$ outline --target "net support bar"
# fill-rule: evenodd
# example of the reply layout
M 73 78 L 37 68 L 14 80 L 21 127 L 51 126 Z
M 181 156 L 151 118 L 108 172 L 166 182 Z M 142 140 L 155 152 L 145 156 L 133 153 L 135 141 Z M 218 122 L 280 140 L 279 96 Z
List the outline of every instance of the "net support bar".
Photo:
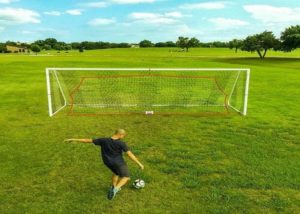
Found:
M 46 72 L 46 78 L 47 90 L 48 104 L 49 116 L 51 117 L 53 116 L 52 103 L 51 90 L 50 81 L 50 77 L 49 70 L 47 67 Z
M 245 116 L 247 115 L 248 103 L 249 90 L 250 80 L 250 69 L 247 69 L 246 80 L 245 91 L 244 100 L 244 104 L 243 115 Z

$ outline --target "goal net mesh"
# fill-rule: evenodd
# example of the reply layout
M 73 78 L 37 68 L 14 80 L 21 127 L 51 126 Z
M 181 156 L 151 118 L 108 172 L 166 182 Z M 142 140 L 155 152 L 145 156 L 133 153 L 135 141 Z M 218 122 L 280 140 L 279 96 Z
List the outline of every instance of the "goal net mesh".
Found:
M 247 73 L 246 70 L 178 70 L 164 69 L 150 70 L 141 69 L 115 70 L 111 69 L 91 70 L 70 69 L 66 70 L 60 69 L 48 69 L 47 73 L 49 81 L 50 111 L 51 116 L 62 110 L 67 112 L 72 115 L 122 114 L 146 114 L 144 113 L 155 114 L 226 114 L 232 111 L 243 112 L 245 101 L 245 89 Z

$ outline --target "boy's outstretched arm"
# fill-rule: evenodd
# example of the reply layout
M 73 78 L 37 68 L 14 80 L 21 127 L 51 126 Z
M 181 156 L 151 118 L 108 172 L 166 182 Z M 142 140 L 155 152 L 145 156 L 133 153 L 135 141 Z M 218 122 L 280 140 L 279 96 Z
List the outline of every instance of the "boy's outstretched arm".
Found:
M 129 152 L 126 152 L 130 159 L 137 163 L 143 171 L 144 167 L 143 165 L 136 157 L 131 151 L 127 151 Z
M 88 143 L 92 143 L 93 140 L 91 139 L 67 139 L 63 141 L 66 142 L 77 142 Z

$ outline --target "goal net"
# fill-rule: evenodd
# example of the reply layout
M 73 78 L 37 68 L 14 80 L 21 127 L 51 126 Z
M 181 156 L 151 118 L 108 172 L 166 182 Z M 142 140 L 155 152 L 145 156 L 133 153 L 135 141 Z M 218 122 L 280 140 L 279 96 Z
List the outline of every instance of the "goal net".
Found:
M 247 105 L 250 73 L 250 69 L 144 69 L 84 68 L 47 68 L 46 72 L 48 96 L 49 115 L 52 116 L 61 111 L 65 111 L 70 115 L 87 115 L 110 114 L 196 114 L 227 114 L 231 112 L 237 112 L 243 115 L 247 115 Z

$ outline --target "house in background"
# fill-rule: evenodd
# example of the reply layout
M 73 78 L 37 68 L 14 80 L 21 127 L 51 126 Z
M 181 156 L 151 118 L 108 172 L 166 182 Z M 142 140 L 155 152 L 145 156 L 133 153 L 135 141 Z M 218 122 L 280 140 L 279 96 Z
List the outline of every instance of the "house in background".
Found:
M 29 50 L 25 47 L 12 46 L 8 45 L 7 45 L 6 48 L 8 52 L 15 53 L 24 53 L 28 51 Z
M 140 45 L 138 44 L 131 44 L 131 48 L 140 48 Z

